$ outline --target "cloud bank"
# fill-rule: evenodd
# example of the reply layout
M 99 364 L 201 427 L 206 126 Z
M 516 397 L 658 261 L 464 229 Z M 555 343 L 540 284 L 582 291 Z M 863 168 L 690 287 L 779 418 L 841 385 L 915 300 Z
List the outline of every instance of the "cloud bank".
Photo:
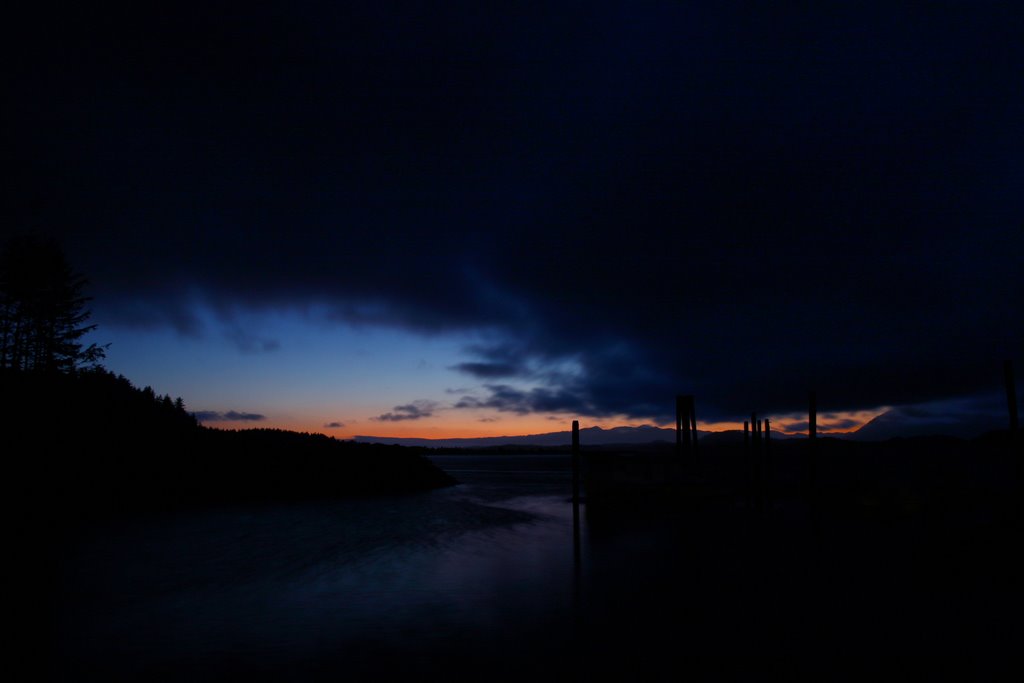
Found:
M 240 352 L 273 352 L 273 334 L 231 327 L 236 311 L 321 307 L 329 319 L 437 334 L 471 332 L 485 335 L 455 367 L 487 394 L 459 403 L 514 413 L 553 411 L 668 419 L 675 393 L 696 394 L 702 419 L 802 409 L 808 389 L 817 389 L 823 409 L 846 410 L 967 395 L 999 384 L 1000 363 L 1024 347 L 1024 265 L 1022 89 L 1012 87 L 1024 65 L 1024 44 L 1008 27 L 1022 25 L 1016 4 L 902 7 L 871 1 L 844 8 L 669 3 L 640 7 L 597 2 L 580 9 L 555 3 L 506 14 L 459 2 L 403 13 L 327 4 L 305 13 L 250 8 L 243 23 L 216 8 L 138 11 L 130 18 L 92 7 L 39 17 L 24 6 L 6 116 L 11 165 L 19 168 L 3 223 L 54 232 L 94 285 L 96 320 L 204 334 L 192 304 L 197 298 L 218 310 Z M 432 410 L 411 402 L 379 416 L 381 421 L 422 420 Z

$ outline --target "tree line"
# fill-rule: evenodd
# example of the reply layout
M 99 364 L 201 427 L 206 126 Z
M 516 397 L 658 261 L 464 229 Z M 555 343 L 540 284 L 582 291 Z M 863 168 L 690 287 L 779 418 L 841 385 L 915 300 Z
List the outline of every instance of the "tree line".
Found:
M 70 372 L 81 368 L 97 366 L 105 356 L 106 345 L 85 344 L 82 339 L 97 326 L 87 323 L 91 314 L 86 305 L 92 299 L 84 294 L 87 279 L 71 267 L 60 248 L 55 242 L 31 236 L 18 236 L 7 241 L 0 250 L 0 369 L 27 372 Z

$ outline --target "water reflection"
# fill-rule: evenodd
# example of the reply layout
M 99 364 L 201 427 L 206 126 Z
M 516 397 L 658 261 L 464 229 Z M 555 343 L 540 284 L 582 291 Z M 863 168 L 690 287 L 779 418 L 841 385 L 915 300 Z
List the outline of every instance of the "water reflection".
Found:
M 201 671 L 324 672 L 402 668 L 447 658 L 472 659 L 497 653 L 513 642 L 536 653 L 556 645 L 559 624 L 568 620 L 572 596 L 572 535 L 568 469 L 565 457 L 485 458 L 437 458 L 463 482 L 459 486 L 418 495 L 374 500 L 315 503 L 221 510 L 96 528 L 76 545 L 67 562 L 59 648 L 63 659 L 79 671 L 90 671 L 98 678 L 132 677 L 160 672 L 164 678 L 187 678 Z
M 792 662 L 817 679 L 834 673 L 833 662 L 875 654 L 921 658 L 934 651 L 981 653 L 975 660 L 1001 667 L 1020 639 L 1014 564 L 997 537 L 983 543 L 971 533 L 949 541 L 947 532 L 924 539 L 892 523 L 834 518 L 821 537 L 812 537 L 798 510 L 779 508 L 753 518 L 739 501 L 632 516 L 626 508 L 602 518 L 583 516 L 582 573 L 574 577 L 569 457 L 446 456 L 437 460 L 464 482 L 458 486 L 415 496 L 222 510 L 97 528 L 67 552 L 56 660 L 60 678 L 75 680 L 311 680 L 425 678 L 509 680 L 608 676 L 648 680 L 737 665 L 746 677 L 772 671 L 790 677 Z

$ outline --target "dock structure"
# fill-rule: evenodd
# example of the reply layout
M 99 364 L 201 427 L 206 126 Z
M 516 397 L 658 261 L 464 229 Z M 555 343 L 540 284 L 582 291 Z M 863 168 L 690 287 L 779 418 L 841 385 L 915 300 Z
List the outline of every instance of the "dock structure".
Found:
M 676 454 L 680 459 L 686 454 L 692 454 L 696 463 L 697 449 L 697 433 L 694 395 L 676 395 Z

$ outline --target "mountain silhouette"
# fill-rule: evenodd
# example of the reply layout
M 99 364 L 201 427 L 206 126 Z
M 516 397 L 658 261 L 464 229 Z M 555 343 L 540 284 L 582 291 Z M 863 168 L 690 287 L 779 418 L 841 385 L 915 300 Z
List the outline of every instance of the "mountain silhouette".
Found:
M 550 447 L 568 446 L 571 442 L 571 431 L 562 431 L 528 435 L 469 438 L 434 439 L 370 436 L 359 435 L 354 438 L 357 442 L 441 448 L 489 448 L 499 446 L 527 446 Z M 584 446 L 648 444 L 658 442 L 675 442 L 675 430 L 670 428 L 660 428 L 648 425 L 634 427 L 624 426 L 606 429 L 597 426 L 580 429 L 580 441 Z
M 987 414 L 957 413 L 944 413 L 911 406 L 893 408 L 877 416 L 849 435 L 851 439 L 860 440 L 880 441 L 900 437 L 946 436 L 962 438 L 972 438 L 988 432 L 1001 429 L 1005 426 L 1005 420 L 999 416 Z

